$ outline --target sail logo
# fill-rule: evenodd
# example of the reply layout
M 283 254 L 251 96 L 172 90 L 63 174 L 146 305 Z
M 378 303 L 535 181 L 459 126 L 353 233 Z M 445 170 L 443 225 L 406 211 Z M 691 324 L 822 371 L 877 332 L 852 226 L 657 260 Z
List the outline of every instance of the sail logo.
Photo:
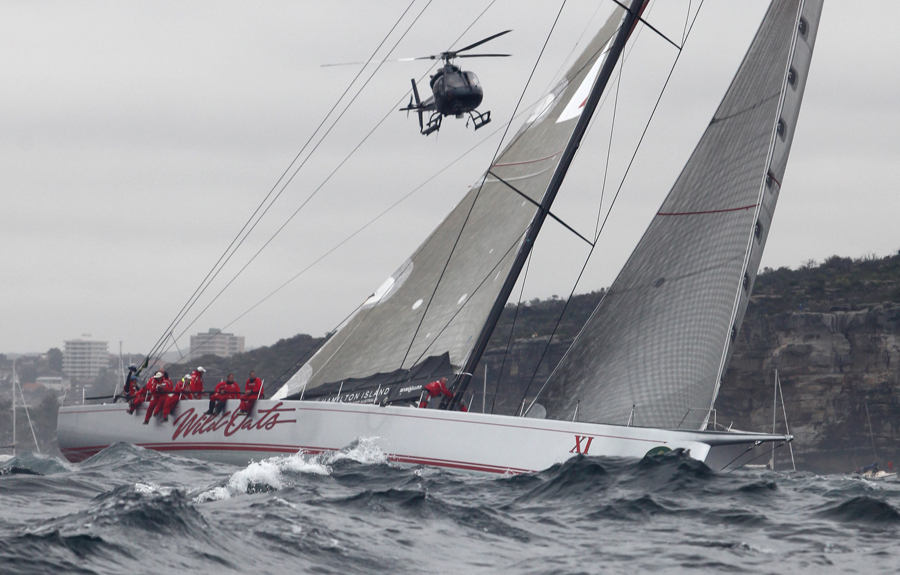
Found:
M 575 435 L 575 446 L 568 453 L 574 453 L 587 455 L 589 451 L 592 442 L 593 436 L 583 436 Z
M 194 408 L 190 408 L 176 418 L 174 422 L 176 429 L 171 440 L 176 440 L 180 436 L 184 438 L 193 435 L 199 435 L 223 430 L 224 436 L 229 437 L 240 431 L 270 430 L 280 424 L 296 423 L 297 419 L 281 419 L 281 415 L 287 412 L 295 412 L 296 408 L 281 408 L 284 403 L 280 402 L 268 409 L 259 409 L 257 412 L 259 419 L 255 421 L 248 416 L 242 418 L 238 416 L 236 412 L 225 412 L 219 419 L 196 414 Z
M 590 94 L 592 88 L 602 66 L 606 60 L 613 41 L 612 37 L 604 47 L 599 56 L 593 65 L 556 121 L 557 124 L 580 116 Z

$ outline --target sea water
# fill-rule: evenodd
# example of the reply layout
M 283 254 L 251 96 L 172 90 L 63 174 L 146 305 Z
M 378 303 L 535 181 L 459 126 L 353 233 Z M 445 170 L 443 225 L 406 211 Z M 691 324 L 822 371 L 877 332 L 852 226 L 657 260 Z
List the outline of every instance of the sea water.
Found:
M 206 573 L 541 573 L 879 573 L 900 571 L 900 483 L 875 483 L 856 477 L 748 470 L 720 474 L 678 452 L 637 460 L 579 457 L 539 473 L 511 476 L 479 476 L 438 469 L 393 465 L 372 442 L 363 440 L 338 453 L 307 458 L 301 454 L 264 459 L 243 467 L 212 463 L 117 444 L 77 466 L 55 458 L 27 454 L 0 464 L 0 573 L 148 573 L 159 574 Z

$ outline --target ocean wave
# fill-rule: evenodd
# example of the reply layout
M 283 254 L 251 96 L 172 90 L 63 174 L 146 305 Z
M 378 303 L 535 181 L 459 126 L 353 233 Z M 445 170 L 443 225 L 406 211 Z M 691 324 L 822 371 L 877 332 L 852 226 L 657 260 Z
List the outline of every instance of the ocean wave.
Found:
M 851 523 L 875 525 L 893 525 L 900 524 L 900 511 L 892 505 L 882 500 L 868 496 L 857 496 L 847 500 L 827 504 L 818 510 L 818 516 L 846 523 Z
M 26 532 L 7 538 L 0 539 L 0 565 L 11 567 L 10 573 L 91 573 L 96 572 L 85 567 L 85 561 L 97 559 L 108 563 L 123 557 L 133 558 L 124 546 L 112 542 L 100 536 L 89 534 L 78 534 L 64 535 L 57 529 L 48 529 L 41 532 Z M 0 571 L 6 571 L 0 567 Z
M 639 572 L 644 570 L 769 572 L 774 561 L 778 571 L 807 572 L 831 563 L 834 571 L 857 570 L 862 557 L 868 571 L 889 571 L 897 561 L 895 540 L 900 524 L 900 485 L 866 482 L 852 476 L 820 476 L 756 470 L 732 473 L 716 472 L 682 454 L 673 453 L 642 460 L 580 456 L 541 472 L 499 478 L 438 468 L 392 464 L 373 438 L 359 440 L 337 452 L 272 457 L 243 467 L 117 445 L 91 460 L 47 476 L 0 477 L 0 569 L 20 573 L 240 572 L 397 573 L 457 571 L 487 573 Z
M 298 475 L 310 475 L 327 476 L 333 474 L 333 466 L 342 462 L 351 462 L 363 465 L 378 465 L 387 463 L 387 456 L 376 444 L 374 438 L 361 438 L 339 451 L 320 454 L 312 456 L 301 451 L 287 456 L 278 456 L 251 463 L 244 468 L 234 473 L 225 483 L 205 490 L 194 497 L 193 502 L 201 503 L 225 499 L 239 495 L 277 491 L 294 484 Z
M 68 472 L 77 468 L 72 464 L 50 455 L 38 454 L 31 452 L 23 452 L 4 462 L 0 468 L 0 474 L 3 474 L 3 469 L 16 470 L 7 472 L 7 474 L 27 474 L 50 475 Z
M 204 518 L 193 506 L 183 490 L 146 483 L 137 483 L 121 486 L 95 497 L 88 509 L 75 517 L 84 525 L 94 527 L 129 527 L 143 531 L 169 535 L 183 535 L 204 538 L 209 526 Z

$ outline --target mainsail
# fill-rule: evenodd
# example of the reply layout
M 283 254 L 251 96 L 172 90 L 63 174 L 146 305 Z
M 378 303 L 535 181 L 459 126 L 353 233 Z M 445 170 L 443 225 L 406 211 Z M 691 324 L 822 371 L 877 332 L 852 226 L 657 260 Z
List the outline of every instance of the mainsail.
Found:
M 528 231 L 575 130 L 587 98 L 607 60 L 614 64 L 618 54 L 610 58 L 612 43 L 623 24 L 632 21 L 625 9 L 617 8 L 555 88 L 540 100 L 529 118 L 491 166 L 434 232 L 329 340 L 279 391 L 276 397 L 295 396 L 321 386 L 351 379 L 381 378 L 384 373 L 413 373 L 421 363 L 446 353 L 454 369 L 460 370 L 470 357 L 493 309 L 506 303 L 502 293 L 509 276 L 518 274 L 515 263 L 523 247 Z
M 680 426 L 705 427 L 749 300 L 776 204 L 796 124 L 822 6 L 822 0 L 773 0 L 754 40 L 724 98 L 694 152 L 630 258 L 538 397 L 552 418 L 609 423 L 671 428 Z

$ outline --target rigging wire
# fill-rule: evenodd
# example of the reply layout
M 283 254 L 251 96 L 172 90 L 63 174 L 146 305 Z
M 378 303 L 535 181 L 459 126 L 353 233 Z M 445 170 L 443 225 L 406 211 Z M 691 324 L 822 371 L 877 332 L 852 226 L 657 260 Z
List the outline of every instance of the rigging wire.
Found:
M 599 238 L 603 231 L 622 188 L 639 151 L 643 141 L 673 74 L 683 50 L 679 49 L 653 108 L 623 175 L 601 226 L 595 238 L 594 246 L 590 249 L 583 266 L 577 277 L 561 314 L 554 327 L 541 355 L 540 363 L 546 354 L 577 287 L 586 270 L 588 264 L 595 250 Z M 524 413 L 530 410 L 570 351 L 570 347 L 557 365 L 549 375 Z M 703 4 L 703 0 L 701 0 L 685 36 L 685 43 L 689 37 Z M 523 396 L 524 401 L 538 371 L 535 370 L 530 379 Z
M 591 26 L 595 17 L 604 3 L 602 0 L 597 5 L 591 17 L 587 20 L 584 28 L 578 39 L 573 46 L 552 77 L 544 91 L 546 93 L 550 92 L 552 87 L 559 83 L 562 79 L 560 75 L 568 64 L 584 37 L 588 30 Z
M 472 295 L 466 301 L 447 321 L 430 344 L 423 351 L 411 365 L 418 364 L 440 337 L 453 321 L 465 308 L 485 283 L 494 273 L 497 269 L 502 264 L 504 259 L 515 249 L 519 242 L 518 237 L 504 253 L 502 257 L 498 261 L 484 276 L 472 292 Z
M 432 175 L 359 228 L 298 272 L 293 276 L 285 281 L 272 291 L 224 326 L 222 330 L 226 329 L 238 321 L 284 288 L 337 250 L 406 200 L 421 190 L 428 184 L 472 152 L 487 142 L 504 128 L 500 126 Z M 526 114 L 540 102 L 539 98 L 533 102 L 526 108 L 517 114 L 514 119 L 518 118 Z M 191 357 L 190 352 L 184 357 Z
M 330 336 L 337 332 L 338 329 L 355 314 L 365 304 L 365 300 L 342 320 L 321 339 L 319 343 L 302 355 L 290 366 L 275 378 L 271 385 L 275 384 L 288 373 L 294 370 L 299 364 L 304 363 L 309 359 L 326 343 L 330 340 Z
M 532 251 L 529 255 L 523 275 L 518 301 L 515 309 L 509 335 L 498 375 L 498 379 L 495 387 L 489 414 L 493 414 L 496 400 L 503 374 L 503 370 L 512 344 L 518 314 L 521 304 L 528 273 L 534 252 Z
M 282 224 L 244 265 L 197 315 L 179 334 L 175 339 L 180 339 L 209 308 L 246 269 L 275 238 L 299 213 L 368 139 L 390 115 L 394 108 L 405 99 L 405 94 L 398 104 L 393 105 L 390 112 L 382 118 L 338 165 Z M 278 195 L 282 193 L 313 154 L 374 77 L 384 62 L 382 60 L 376 68 L 313 148 L 307 156 L 281 188 Z M 413 21 L 387 54 L 389 56 L 399 44 L 428 7 L 434 0 L 430 0 Z M 262 214 L 264 216 L 273 204 L 273 200 Z M 165 350 L 171 349 L 171 344 Z M 261 216 L 256 223 L 260 222 Z
M 361 75 L 365 67 L 364 65 L 354 77 L 302 147 L 269 191 L 207 274 L 169 325 L 148 354 L 145 361 L 155 354 L 167 337 L 171 335 L 173 329 L 189 311 L 250 233 L 256 227 L 255 223 L 248 231 L 247 228 L 278 187 L 288 173 L 318 133 Z M 373 59 L 412 7 L 417 0 L 412 0 L 370 56 L 369 61 Z M 285 188 L 283 187 L 269 205 L 269 207 L 277 200 Z M 265 212 L 256 220 L 257 224 Z M 243 235 L 243 239 L 237 241 Z
M 482 181 L 462 224 L 442 270 L 411 339 L 407 350 L 401 363 L 401 368 L 406 361 L 434 298 L 462 236 L 474 208 L 483 189 L 483 184 L 487 177 L 487 170 L 481 180 Z M 513 120 L 519 108 L 543 55 L 547 45 L 558 22 L 567 0 L 563 0 L 556 16 L 535 63 L 517 102 L 510 119 L 506 124 L 503 135 L 500 140 L 489 165 L 492 166 L 501 150 L 502 146 Z
M 595 226 L 595 235 L 596 235 L 600 217 L 602 213 L 602 206 L 603 192 L 605 189 L 607 170 L 608 172 L 609 155 L 611 151 L 613 129 L 614 129 L 617 106 L 619 87 L 621 83 L 621 73 L 624 66 L 624 61 L 628 59 L 636 44 L 643 30 L 642 26 L 635 34 L 635 40 L 631 44 L 623 55 L 621 60 L 621 64 L 616 74 L 617 87 L 614 101 L 613 116 L 613 122 L 610 131 L 610 141 L 607 153 L 607 162 L 604 174 L 604 181 L 601 193 L 600 205 L 598 205 L 598 217 L 597 226 Z M 608 100 L 609 92 L 607 91 L 602 96 L 602 98 L 598 106 L 598 109 L 602 108 Z M 502 369 L 501 369 L 495 391 L 495 400 L 503 377 Z M 590 132 L 596 119 L 596 115 L 590 122 L 586 130 L 586 134 Z M 543 360 L 543 354 L 540 360 L 535 367 L 535 371 L 532 375 L 533 379 Z M 647 13 L 649 14 L 655 4 L 655 0 L 651 0 Z M 502 363 L 505 364 L 506 356 L 509 351 L 509 344 L 504 355 Z M 567 56 L 566 61 L 571 57 L 571 53 L 575 51 L 573 47 L 572 52 Z M 521 303 L 521 298 L 516 308 L 516 315 L 518 312 L 518 307 Z M 595 11 L 590 20 L 593 20 L 596 14 L 596 9 Z M 560 316 L 559 321 L 561 321 L 562 316 Z M 493 402 L 492 404 L 492 413 L 493 411 Z M 557 75 L 560 73 L 557 70 Z M 548 347 L 550 342 L 548 340 Z M 551 341 L 553 336 L 551 335 Z M 576 233 L 576 235 L 581 235 Z M 563 314 L 565 309 L 564 307 Z
M 350 158 L 381 125 L 406 98 L 412 91 L 408 90 L 389 110 L 385 115 L 300 206 L 219 292 L 207 305 L 175 339 L 181 338 L 218 298 L 301 210 L 341 168 Z M 223 328 L 224 329 L 237 321 L 320 261 L 330 254 L 413 194 L 472 151 L 485 142 L 498 132 L 499 128 L 464 153 L 409 193 L 334 247 L 262 299 Z M 324 135 L 323 140 L 359 95 L 384 62 L 383 59 L 376 69 Z M 451 45 L 458 43 L 461 39 L 480 19 L 497 0 L 492 0 L 466 28 Z M 434 0 L 430 0 L 387 54 L 390 55 L 431 3 Z M 419 79 L 420 83 L 434 67 L 436 62 Z M 322 139 L 310 153 L 310 156 L 322 141 Z M 296 170 L 291 179 L 297 174 Z M 171 348 L 170 344 L 166 351 Z M 298 168 L 302 168 L 302 163 Z
M 451 45 L 451 47 L 460 41 L 460 40 L 474 25 L 493 5 L 496 1 L 497 0 L 491 0 L 491 1 L 482 11 L 467 27 L 457 38 Z M 443 169 L 441 171 L 441 172 L 445 170 L 444 169 L 446 169 L 456 161 L 467 154 L 472 150 L 479 146 L 483 141 L 485 141 L 494 135 L 497 132 L 494 132 L 487 137 L 481 142 L 480 142 L 471 148 L 456 160 L 449 165 Z M 368 318 L 368 314 L 363 318 L 362 319 L 359 324 L 354 330 L 359 328 L 366 320 Z M 411 91 L 410 89 L 404 96 L 394 107 L 400 103 L 402 103 L 402 102 Z M 421 77 L 419 81 L 423 80 L 426 74 L 427 75 L 434 66 L 433 64 L 429 69 L 427 73 Z M 438 172 L 438 174 L 436 174 L 431 178 L 421 185 L 420 187 L 424 186 L 425 184 L 426 183 L 432 179 L 437 176 L 440 172 Z M 388 116 L 386 115 L 378 125 L 380 125 Z M 416 191 L 418 188 L 415 190 L 412 191 L 414 192 L 410 192 L 406 197 L 407 197 Z M 392 205 L 391 208 L 390 208 L 383 213 L 385 213 L 394 207 Z M 405 197 L 396 203 L 398 204 L 404 199 L 405 199 Z M 367 225 L 360 229 L 359 231 L 360 231 L 366 227 L 367 227 L 368 223 Z M 332 358 L 330 358 L 324 363 L 327 363 Z M 373 305 L 371 309 L 374 310 L 375 305 L 374 307 Z M 409 352 L 409 348 L 407 351 L 407 356 Z M 337 353 L 338 349 L 334 352 Z M 404 362 L 406 358 L 407 357 L 404 357 Z M 413 338 L 414 341 L 415 337 L 415 335 Z M 361 141 L 360 146 L 362 143 Z M 377 216 L 380 217 L 380 216 L 381 215 Z M 376 128 L 378 127 L 377 125 Z M 358 145 L 357 148 L 359 147 Z M 402 367 L 402 362 L 401 365 Z M 355 235 L 354 233 L 353 235 Z M 289 281 L 291 281 L 290 279 Z M 389 113 L 390 115 L 390 112 Z M 373 130 L 374 132 L 374 129 Z M 355 152 L 355 149 L 354 150 Z M 377 217 L 376 218 L 377 220 Z M 336 250 L 336 247 L 335 248 Z M 426 310 L 427 312 L 427 309 Z M 333 355 L 332 356 L 333 358 Z
M 603 178 L 598 206 L 598 211 L 594 237 L 595 241 L 599 234 L 600 221 L 602 214 L 603 201 L 607 182 L 613 140 L 618 108 L 617 106 L 621 83 L 622 74 L 624 66 L 624 58 L 620 62 L 613 107 L 613 111 L 606 157 Z

